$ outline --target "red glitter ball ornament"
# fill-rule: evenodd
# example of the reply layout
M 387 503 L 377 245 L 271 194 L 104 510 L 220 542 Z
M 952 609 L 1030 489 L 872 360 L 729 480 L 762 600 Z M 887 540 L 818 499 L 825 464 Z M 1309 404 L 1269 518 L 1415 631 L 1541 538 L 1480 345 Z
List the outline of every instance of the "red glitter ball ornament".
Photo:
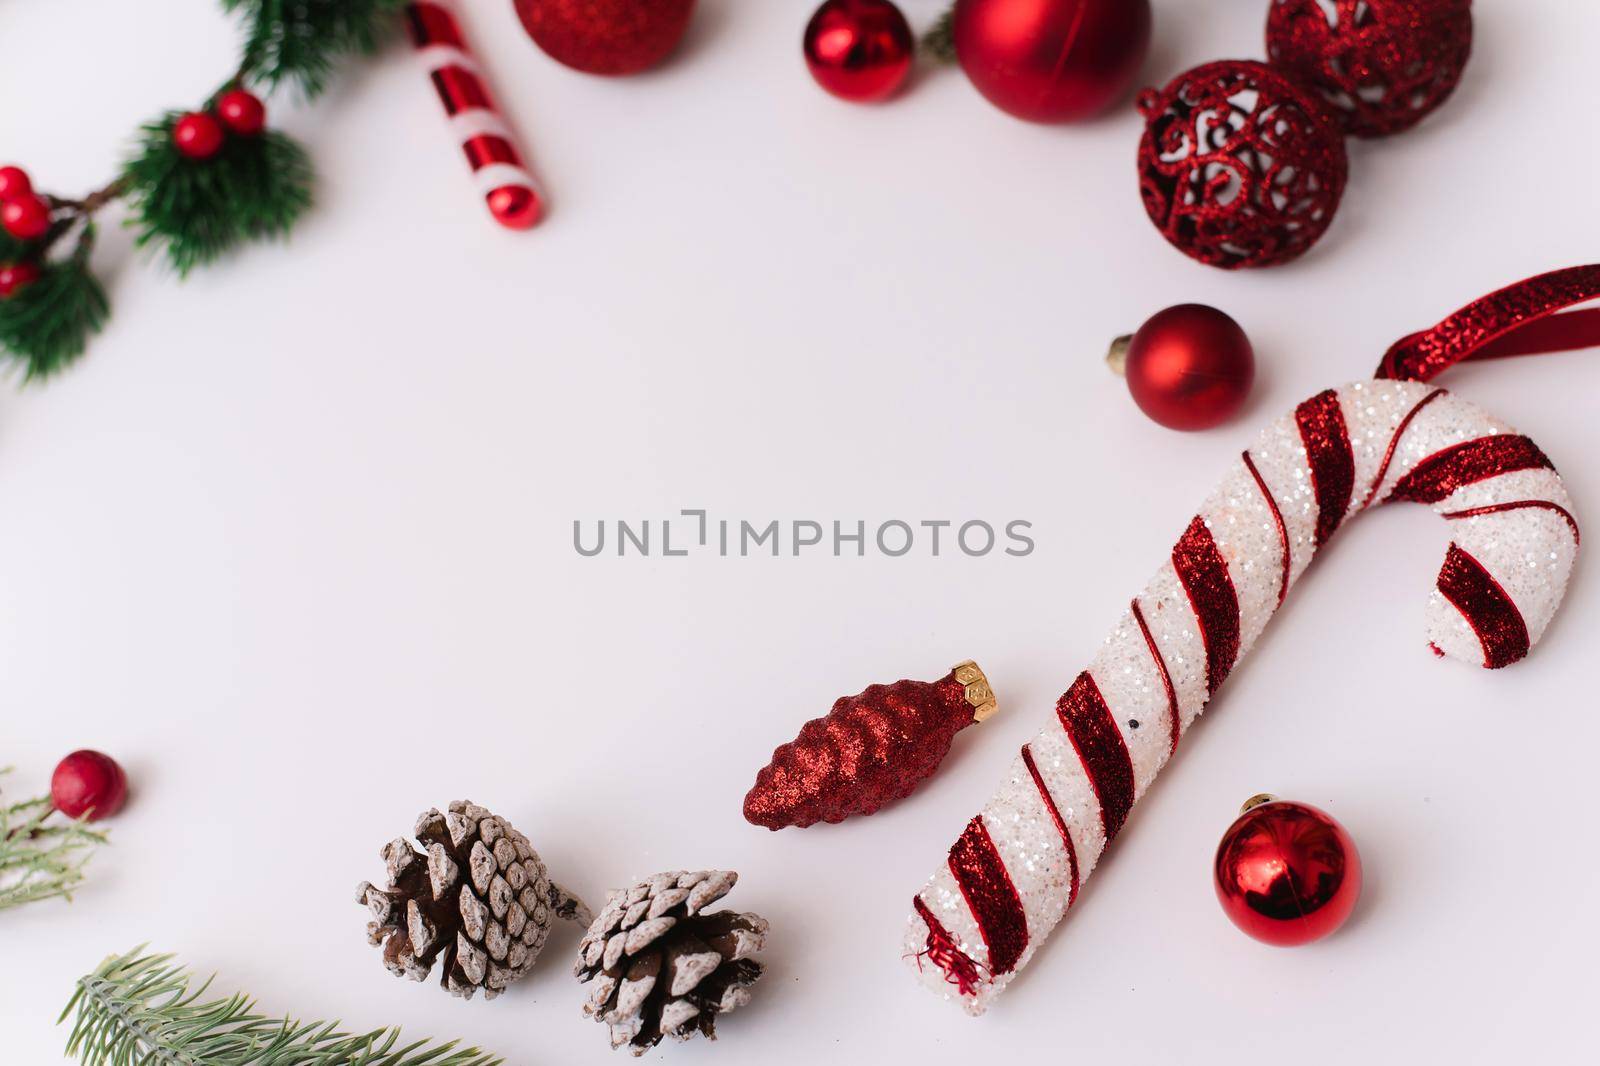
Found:
M 9 298 L 39 278 L 40 274 L 38 267 L 30 262 L 0 264 L 0 299 Z
M 0 225 L 12 236 L 20 240 L 33 240 L 43 236 L 50 228 L 51 214 L 49 206 L 42 198 L 30 191 L 5 201 L 0 207 Z
M 1351 915 L 1362 889 L 1362 864 L 1354 843 L 1342 826 L 1325 812 L 1308 805 L 1262 796 L 1253 798 L 1222 838 L 1214 863 L 1214 886 L 1224 911 L 1237 928 L 1259 941 L 1278 946 L 1295 946 L 1319 940 L 1338 929 Z
M 563 64 L 589 74 L 624 75 L 637 73 L 658 64 L 676 47 L 686 31 L 694 6 L 694 0 L 516 0 L 515 7 L 526 32 L 542 50 Z
M 796 739 L 777 748 L 744 800 L 743 814 L 750 823 L 775 830 L 788 826 L 805 827 L 820 821 L 837 823 L 852 815 L 867 815 L 909 794 L 940 766 L 957 732 L 992 715 L 997 705 L 988 681 L 975 662 L 962 662 L 937 683 L 902 680 L 890 685 L 873 685 L 858 695 L 837 700 L 827 715 L 805 723 Z
M 1171 306 L 1148 319 L 1126 342 L 1123 369 L 1130 393 L 1141 410 L 1155 422 L 1176 430 L 1202 430 L 1221 424 L 1238 412 L 1248 396 L 1254 377 L 1254 352 L 1248 337 L 1236 321 L 1222 311 L 1198 303 Z M 1121 341 L 1113 347 L 1113 356 L 1123 349 Z
M 1099 115 L 1126 94 L 1148 50 L 1152 18 L 1148 0 L 956 0 L 951 31 L 958 61 L 972 83 L 992 104 L 1016 117 L 1045 124 L 1079 121 Z
M 1345 132 L 1362 137 L 1381 137 L 1408 130 L 1442 104 L 1456 88 L 1471 52 L 1473 28 L 1470 0 L 1272 0 L 1266 30 L 1267 53 L 1271 62 L 1294 78 L 1317 89 L 1334 110 Z
M 71 818 L 87 817 L 91 821 L 113 816 L 123 806 L 127 791 L 126 775 L 120 765 L 108 755 L 97 751 L 85 749 L 73 752 L 61 760 L 52 775 L 51 798 L 56 809 Z
M 188 158 L 196 161 L 210 158 L 220 150 L 223 140 L 223 128 L 216 118 L 206 112 L 190 112 L 179 118 L 172 128 L 172 139 L 179 152 Z
M 809 71 L 818 84 L 833 95 L 854 102 L 881 101 L 894 93 L 904 82 L 912 66 L 914 46 L 913 34 L 902 12 L 889 0 L 828 0 L 818 8 L 807 25 L 803 39 L 803 50 Z
M 218 98 L 216 105 L 217 116 L 231 132 L 244 136 L 252 136 L 260 133 L 266 122 L 266 112 L 263 102 L 253 94 L 243 89 L 233 89 Z
M 1150 219 L 1172 245 L 1198 261 L 1227 269 L 1277 265 L 1301 256 L 1320 239 L 1335 215 L 1347 181 L 1348 161 L 1339 127 L 1315 93 L 1261 62 L 1219 60 L 1180 74 L 1161 91 L 1147 90 L 1138 99 L 1147 124 L 1138 149 L 1141 194 Z

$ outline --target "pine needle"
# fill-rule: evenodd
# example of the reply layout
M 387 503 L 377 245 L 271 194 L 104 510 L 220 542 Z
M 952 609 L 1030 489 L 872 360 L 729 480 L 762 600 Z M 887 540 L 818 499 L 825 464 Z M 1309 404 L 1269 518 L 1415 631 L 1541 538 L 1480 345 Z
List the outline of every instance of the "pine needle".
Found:
M 109 958 L 92 974 L 82 978 L 57 1023 L 75 1018 L 65 1054 L 88 1066 L 315 1066 L 498 1066 L 503 1060 L 474 1048 L 457 1048 L 457 1042 L 439 1044 L 425 1040 L 401 1044 L 399 1028 L 383 1028 L 360 1034 L 341 1032 L 337 1022 L 306 1022 L 257 1014 L 254 1001 L 242 995 L 205 1000 L 210 980 L 191 990 L 192 977 L 168 955 L 150 955 L 141 946 L 122 956 Z
M 89 337 L 101 330 L 110 310 L 104 289 L 88 268 L 88 255 L 93 242 L 93 225 L 86 223 L 75 252 L 62 260 L 38 263 L 39 277 L 7 298 L 0 298 L 0 348 L 22 367 L 25 381 L 48 377 L 75 361 L 85 350 Z M 0 263 L 23 257 L 20 253 L 8 258 L 5 249 L 0 247 Z
M 369 54 L 376 50 L 389 29 L 398 24 L 398 14 L 406 0 L 224 0 L 224 8 L 241 16 L 246 34 L 240 73 L 244 79 L 258 81 L 273 89 L 286 83 L 293 84 L 308 100 L 326 89 L 337 57 L 350 53 Z
M 954 38 L 954 6 L 939 16 L 935 23 L 921 36 L 920 47 L 923 53 L 935 62 L 946 64 L 953 63 L 957 60 Z
M 43 796 L 0 808 L 0 911 L 32 902 L 54 898 L 70 898 L 71 891 L 84 879 L 83 869 L 97 847 L 107 842 L 105 832 L 90 829 L 83 821 L 48 820 L 54 811 L 50 797 Z

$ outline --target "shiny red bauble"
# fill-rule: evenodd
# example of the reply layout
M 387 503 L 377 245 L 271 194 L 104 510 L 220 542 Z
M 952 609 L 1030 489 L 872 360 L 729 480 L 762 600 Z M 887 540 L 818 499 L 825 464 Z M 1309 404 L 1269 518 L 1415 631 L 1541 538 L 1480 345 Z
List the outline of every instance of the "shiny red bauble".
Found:
M 512 229 L 528 229 L 535 225 L 543 215 L 543 204 L 534 190 L 522 185 L 509 185 L 496 188 L 487 194 L 486 199 L 491 213 L 502 225 Z
M 244 136 L 252 136 L 260 133 L 266 122 L 266 111 L 263 103 L 257 96 L 243 89 L 234 89 L 222 94 L 216 101 L 215 109 L 217 118 L 232 132 Z
M 34 240 L 44 235 L 50 227 L 51 213 L 49 206 L 42 198 L 30 191 L 7 200 L 0 207 L 0 225 L 12 236 L 20 240 Z
M 1198 261 L 1227 269 L 1276 265 L 1303 255 L 1322 237 L 1337 211 L 1347 180 L 1348 162 L 1341 130 L 1317 94 L 1265 64 L 1252 61 L 1219 61 L 1200 66 L 1175 77 L 1164 89 L 1141 92 L 1138 105 L 1147 123 L 1138 151 L 1141 193 L 1149 218 L 1172 245 Z
M 97 751 L 85 749 L 71 753 L 60 761 L 52 776 L 51 796 L 54 807 L 70 818 L 86 817 L 90 820 L 98 820 L 115 814 L 123 805 L 127 792 L 127 778 L 120 765 L 109 756 Z
M 1272 799 L 1246 809 L 1226 832 L 1215 856 L 1214 885 L 1225 914 L 1239 929 L 1259 941 L 1278 946 L 1302 945 L 1328 936 L 1346 921 L 1358 901 L 1362 884 L 1362 866 L 1355 844 L 1341 825 L 1325 812 L 1304 804 Z
M 40 274 L 38 267 L 30 262 L 0 264 L 0 299 L 9 298 L 39 278 Z
M 804 31 L 803 50 L 811 75 L 825 90 L 847 101 L 870 102 L 887 98 L 903 84 L 912 67 L 915 40 L 903 13 L 889 0 L 827 0 L 816 11 Z
M 994 105 L 1019 118 L 1044 123 L 1076 122 L 1104 112 L 1128 92 L 1148 49 L 1152 20 L 1149 0 L 956 0 L 952 29 L 958 63 L 977 89 Z
M 203 160 L 215 155 L 221 147 L 224 135 L 222 127 L 216 118 L 206 112 L 192 112 L 184 115 L 175 122 L 172 131 L 173 143 L 180 153 L 193 160 Z
M 515 7 L 526 32 L 542 50 L 559 62 L 583 72 L 606 75 L 625 75 L 639 72 L 658 64 L 675 48 L 687 30 L 695 0 L 516 0 Z
M 1248 337 L 1233 318 L 1214 308 L 1196 303 L 1171 306 L 1151 317 L 1129 340 L 1124 366 L 1128 388 L 1139 408 L 1156 423 L 1177 430 L 1199 430 L 1213 427 L 1231 418 L 1244 404 L 1254 380 L 1254 352 Z
M 1269 61 L 1294 78 L 1317 89 L 1336 114 L 1345 132 L 1362 137 L 1382 137 L 1411 128 L 1444 102 L 1456 88 L 1471 52 L 1473 28 L 1470 0 L 1284 0 L 1272 0 L 1266 34 Z
M 33 191 L 31 181 L 27 173 L 19 167 L 9 165 L 0 167 L 0 203 L 29 194 Z

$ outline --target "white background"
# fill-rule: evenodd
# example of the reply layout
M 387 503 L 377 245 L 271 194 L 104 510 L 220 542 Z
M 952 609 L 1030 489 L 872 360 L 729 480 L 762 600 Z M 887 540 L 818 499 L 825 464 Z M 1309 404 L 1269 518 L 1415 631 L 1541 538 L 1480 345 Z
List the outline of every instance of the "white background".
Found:
M 798 51 L 811 0 L 707 0 L 674 62 L 635 80 L 597 80 L 558 67 L 523 37 L 508 3 L 482 0 L 467 25 L 553 199 L 547 224 L 513 235 L 488 222 L 421 72 L 402 46 L 353 71 L 314 109 L 272 100 L 272 118 L 308 144 L 320 170 L 319 205 L 287 246 L 254 248 L 181 284 L 110 233 L 101 252 L 116 315 L 83 364 L 49 385 L 0 392 L 0 747 L 11 793 L 42 790 L 60 754 L 93 745 L 124 760 L 136 792 L 79 898 L 0 915 L 0 1024 L 8 1065 L 56 1062 L 66 1034 L 51 1024 L 80 972 L 144 940 L 280 1010 L 477 1041 L 519 1063 L 616 1063 L 567 969 L 577 930 L 557 932 L 537 973 L 498 1001 L 464 1003 L 383 973 L 353 886 L 382 872 L 377 850 L 426 807 L 466 795 L 506 815 L 532 837 L 557 876 L 590 898 L 661 868 L 724 866 L 744 875 L 729 903 L 770 917 L 769 977 L 714 1044 L 663 1048 L 662 1062 L 993 1062 L 1028 1052 L 1087 1062 L 1572 1061 L 1591 1038 L 1600 869 L 1594 845 L 1594 654 L 1600 574 L 1581 561 L 1567 606 L 1529 662 L 1496 675 L 1434 661 L 1421 642 L 1421 606 L 1447 535 L 1421 508 L 1379 513 L 1344 532 L 1195 732 L 1053 940 L 988 1017 L 974 1021 L 914 985 L 898 955 L 910 897 L 1256 427 L 1317 389 L 1368 375 L 1390 341 L 1513 279 L 1600 257 L 1594 112 L 1600 7 L 1566 0 L 1479 0 L 1475 54 L 1456 98 L 1418 130 L 1385 144 L 1353 143 L 1350 188 L 1329 237 L 1298 265 L 1238 276 L 1191 264 L 1155 235 L 1136 195 L 1133 110 L 1078 128 L 1034 128 L 994 111 L 953 71 L 924 74 L 890 106 L 851 108 L 811 84 Z M 63 194 L 100 185 L 139 120 L 204 96 L 234 61 L 234 32 L 210 0 L 57 0 L 0 6 L 0 153 Z M 968 655 L 988 669 L 1003 706 L 914 798 L 870 820 L 771 835 L 741 821 L 740 799 L 772 748 L 840 696 L 902 675 L 930 679 Z M 1274 951 L 1237 934 L 1213 901 L 1208 860 L 1240 800 L 1262 789 L 1326 806 L 1359 841 L 1370 881 L 1354 920 L 1323 945 Z M 695 506 L 734 520 L 1029 519 L 1039 546 L 1030 558 L 578 558 L 572 520 L 661 518 Z M 1145 421 L 1100 361 L 1107 339 L 1182 300 L 1223 306 L 1252 334 L 1262 372 L 1247 414 L 1213 433 L 1179 436 Z M 1444 382 L 1529 431 L 1561 467 L 1585 519 L 1600 500 L 1600 354 L 1453 370 Z M 1212 57 L 1260 54 L 1266 0 L 1160 0 L 1147 83 Z M 940 5 L 908 0 L 920 28 Z

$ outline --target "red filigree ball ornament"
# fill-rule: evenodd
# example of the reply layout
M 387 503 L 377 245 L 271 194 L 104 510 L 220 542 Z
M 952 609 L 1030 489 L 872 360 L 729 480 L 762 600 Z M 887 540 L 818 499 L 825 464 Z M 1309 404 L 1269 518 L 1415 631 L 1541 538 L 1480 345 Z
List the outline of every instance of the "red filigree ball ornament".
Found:
M 91 821 L 113 816 L 124 805 L 127 792 L 127 778 L 121 766 L 112 757 L 97 751 L 85 749 L 73 752 L 61 760 L 53 772 L 51 784 L 51 799 L 56 809 L 71 818 L 87 817 Z
M 914 38 L 903 13 L 889 0 L 828 0 L 815 11 L 803 34 L 803 51 L 809 71 L 818 84 L 833 95 L 852 102 L 872 102 L 886 99 L 898 90 L 910 72 L 914 54 Z
M 1218 60 L 1178 75 L 1162 91 L 1145 90 L 1138 101 L 1147 124 L 1138 149 L 1141 194 L 1150 219 L 1172 245 L 1200 262 L 1228 269 L 1277 265 L 1302 255 L 1321 238 L 1336 213 L 1348 176 L 1347 154 L 1338 126 L 1316 94 L 1261 62 Z
M 958 62 L 975 87 L 995 106 L 1021 119 L 1044 123 L 1077 122 L 1100 114 L 1125 95 L 1132 84 L 1149 46 L 1152 17 L 1148 0 L 957 0 L 953 14 L 952 35 Z
M 1297 946 L 1328 936 L 1348 919 L 1361 893 L 1363 867 L 1353 840 L 1339 823 L 1318 808 L 1260 795 L 1247 802 L 1241 815 L 1225 833 L 1215 856 L 1214 885 L 1225 914 L 1242 931 L 1259 941 L 1278 946 Z
M 658 64 L 676 47 L 687 29 L 694 7 L 694 0 L 516 0 L 515 9 L 528 35 L 546 53 L 563 64 L 583 72 L 604 75 L 631 75 Z
M 1369 138 L 1387 136 L 1411 128 L 1443 103 L 1456 88 L 1471 52 L 1473 28 L 1470 0 L 1272 0 L 1266 30 L 1267 54 L 1272 64 L 1321 93 L 1348 134 Z
M 789 826 L 806 827 L 821 821 L 837 823 L 852 815 L 870 815 L 892 801 L 904 798 L 939 767 L 959 731 L 994 714 L 998 704 L 985 676 L 975 663 L 967 660 L 936 683 L 902 680 L 890 685 L 874 685 L 857 695 L 837 700 L 826 716 L 806 722 L 794 741 L 779 746 L 745 798 L 743 816 L 753 824 L 775 830 Z
M 1233 318 L 1211 306 L 1184 303 L 1153 314 L 1134 334 L 1114 342 L 1108 361 L 1125 375 L 1129 390 L 1138 407 L 1152 420 L 1168 428 L 1187 431 L 1207 429 L 1222 424 L 1238 412 L 1249 395 L 1255 373 L 1254 351 L 1247 335 Z

